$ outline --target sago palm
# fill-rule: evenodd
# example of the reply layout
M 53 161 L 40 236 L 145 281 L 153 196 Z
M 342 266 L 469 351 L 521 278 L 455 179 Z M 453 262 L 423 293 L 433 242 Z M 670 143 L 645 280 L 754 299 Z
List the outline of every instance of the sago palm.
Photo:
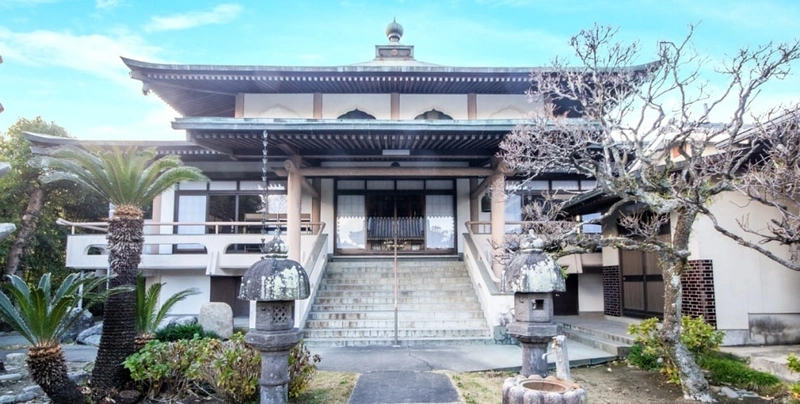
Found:
M 111 285 L 134 286 L 143 247 L 143 208 L 159 195 L 182 181 L 202 181 L 206 179 L 196 167 L 183 166 L 177 154 L 158 158 L 155 149 L 95 149 L 88 150 L 72 147 L 60 147 L 52 150 L 41 161 L 45 169 L 41 179 L 45 182 L 65 180 L 74 182 L 106 199 L 116 207 L 109 220 L 107 236 L 109 253 L 109 270 L 116 275 Z M 102 391 L 123 387 L 131 378 L 121 363 L 133 352 L 136 334 L 136 298 L 135 291 L 112 295 L 105 304 L 103 328 L 97 357 L 92 375 L 92 385 Z
M 9 280 L 4 286 L 13 299 L 14 303 L 4 294 L 0 292 L 0 317 L 31 344 L 26 361 L 32 378 L 42 389 L 54 403 L 64 403 L 71 404 L 84 402 L 84 397 L 75 383 L 69 379 L 64 354 L 60 345 L 60 340 L 63 335 L 79 318 L 79 313 L 73 313 L 72 309 L 78 306 L 80 289 L 91 291 L 106 281 L 105 277 L 92 277 L 81 278 L 76 274 L 69 274 L 57 289 L 52 288 L 50 273 L 45 273 L 35 287 L 29 287 L 19 276 L 9 275 Z
M 152 283 L 149 288 L 146 288 L 144 276 L 139 275 L 137 278 L 136 295 L 137 293 L 136 319 L 136 325 L 137 335 L 135 345 L 137 350 L 144 346 L 148 341 L 152 340 L 158 326 L 165 318 L 173 306 L 187 297 L 193 295 L 199 294 L 201 292 L 195 288 L 185 289 L 172 295 L 163 302 L 159 308 L 158 302 L 161 291 L 165 283 Z

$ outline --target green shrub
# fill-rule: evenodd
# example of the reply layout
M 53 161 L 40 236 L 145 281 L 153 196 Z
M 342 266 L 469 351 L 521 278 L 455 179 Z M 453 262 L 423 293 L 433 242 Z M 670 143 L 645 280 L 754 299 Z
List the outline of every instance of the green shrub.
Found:
M 800 359 L 794 353 L 790 353 L 787 359 L 787 366 L 790 371 L 795 372 L 800 372 Z M 794 400 L 800 400 L 800 383 L 792 383 L 789 387 L 789 392 Z
M 219 335 L 211 331 L 206 331 L 198 324 L 179 324 L 181 325 L 171 324 L 155 332 L 155 339 L 164 342 L 169 342 L 181 340 L 190 340 L 196 337 L 201 339 L 206 338 L 220 339 Z
M 227 403 L 253 403 L 258 401 L 259 395 L 258 381 L 261 371 L 261 356 L 260 352 L 246 345 L 242 333 L 236 333 L 227 341 L 211 338 L 180 339 L 170 342 L 152 341 L 139 351 L 127 358 L 124 364 L 135 381 L 139 382 L 150 398 L 178 399 L 190 392 L 208 395 Z M 321 360 L 318 355 L 312 355 L 302 342 L 290 350 L 289 365 L 289 397 L 295 399 L 306 389 L 316 369 L 315 364 Z
M 199 360 L 200 364 L 196 369 L 198 373 L 188 375 L 201 380 L 211 386 L 215 393 L 216 397 L 227 403 L 257 403 L 259 398 L 259 386 L 258 381 L 261 371 L 261 355 L 259 351 L 246 345 L 242 333 L 234 333 L 228 341 L 221 341 L 217 339 L 208 339 L 209 343 L 205 345 Z
M 153 398 L 161 396 L 168 398 L 179 398 L 193 387 L 195 380 L 189 376 L 198 373 L 201 354 L 211 339 L 181 340 L 170 342 L 151 341 L 138 351 L 127 358 L 124 363 L 125 368 L 131 372 L 132 379 L 140 384 L 148 397 Z
M 288 395 L 289 399 L 297 399 L 306 389 L 316 371 L 316 364 L 321 360 L 320 356 L 316 354 L 312 356 L 302 340 L 290 350 L 289 363 L 289 369 L 290 379 Z
M 638 358 L 634 356 L 634 360 L 648 361 L 653 358 L 662 358 L 660 370 L 667 378 L 668 382 L 678 384 L 680 383 L 678 370 L 669 353 L 668 348 L 660 338 L 657 317 L 644 320 L 638 324 L 631 324 L 628 329 L 628 333 L 634 336 L 635 342 L 643 347 Z M 723 332 L 715 330 L 711 325 L 707 324 L 702 316 L 695 317 L 681 316 L 681 323 L 682 327 L 681 338 L 682 342 L 697 360 L 699 356 L 717 352 L 724 336 Z M 632 363 L 645 369 L 646 368 L 632 361 Z
M 698 363 L 703 369 L 707 370 L 707 378 L 710 383 L 718 385 L 725 384 L 731 385 L 738 388 L 751 390 L 763 395 L 773 395 L 782 389 L 782 383 L 780 379 L 774 375 L 752 369 L 746 362 L 731 355 L 721 355 L 717 353 L 703 354 L 698 359 Z
M 643 346 L 639 343 L 634 343 L 631 347 L 627 358 L 630 363 L 644 370 L 648 370 L 649 371 L 659 369 L 662 365 L 659 360 L 659 356 L 652 353 L 645 353 Z

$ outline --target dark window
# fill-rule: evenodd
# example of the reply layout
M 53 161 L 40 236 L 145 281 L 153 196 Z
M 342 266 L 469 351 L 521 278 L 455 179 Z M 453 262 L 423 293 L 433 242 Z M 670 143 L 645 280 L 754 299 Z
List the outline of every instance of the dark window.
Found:
M 357 119 L 364 120 L 376 120 L 375 116 L 372 115 L 358 109 L 353 110 L 339 116 L 337 119 L 350 119 L 359 120 Z
M 432 109 L 421 114 L 415 117 L 415 120 L 453 120 L 452 117 L 442 112 L 435 109 Z

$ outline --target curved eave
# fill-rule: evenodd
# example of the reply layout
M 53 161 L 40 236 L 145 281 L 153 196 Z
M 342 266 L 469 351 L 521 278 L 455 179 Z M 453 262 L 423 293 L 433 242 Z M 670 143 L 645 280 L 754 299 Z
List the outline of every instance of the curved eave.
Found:
M 330 120 L 296 119 L 232 118 L 180 118 L 173 122 L 173 128 L 186 130 L 189 140 L 237 159 L 260 159 L 263 132 L 269 135 L 269 155 L 277 156 L 299 155 L 315 166 L 325 161 L 437 161 L 455 160 L 468 162 L 474 166 L 483 165 L 497 153 L 500 142 L 518 125 L 525 124 L 526 120 L 449 120 L 431 121 L 409 120 Z M 569 124 L 584 126 L 591 124 L 583 119 L 574 119 Z
M 220 153 L 187 141 L 143 141 L 101 140 L 84 140 L 72 138 L 68 138 L 28 132 L 22 133 L 31 144 L 31 150 L 36 154 L 44 154 L 50 148 L 62 146 L 71 146 L 87 148 L 132 148 L 141 149 L 154 148 L 159 155 L 179 155 L 186 160 L 196 160 L 219 159 Z
M 184 116 L 209 116 L 232 117 L 234 113 L 236 94 L 279 93 L 393 93 L 434 94 L 523 94 L 531 87 L 530 78 L 532 72 L 555 72 L 552 68 L 532 67 L 486 67 L 406 66 L 354 65 L 333 67 L 275 66 L 187 65 L 151 63 L 122 58 L 123 62 L 131 69 L 131 77 L 143 82 L 143 93 L 154 92 L 163 100 Z M 609 74 L 634 71 L 643 73 L 657 67 L 657 63 L 608 70 Z M 569 70 L 582 71 L 576 68 Z

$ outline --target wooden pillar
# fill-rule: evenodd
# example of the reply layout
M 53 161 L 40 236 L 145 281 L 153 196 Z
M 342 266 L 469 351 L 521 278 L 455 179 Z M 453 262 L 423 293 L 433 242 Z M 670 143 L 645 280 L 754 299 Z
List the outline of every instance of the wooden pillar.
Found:
M 322 93 L 313 93 L 313 119 L 322 119 L 323 98 Z
M 311 222 L 316 223 L 321 221 L 321 178 L 313 178 L 312 181 L 312 187 L 318 192 L 312 197 L 311 218 Z
M 400 97 L 398 92 L 392 92 L 390 98 L 390 119 L 395 120 L 400 119 Z
M 303 178 L 299 170 L 301 163 L 299 156 L 292 156 L 290 160 L 286 160 L 284 165 L 288 172 L 287 179 L 287 232 L 286 241 L 288 248 L 288 258 L 300 262 L 301 260 L 301 228 L 302 186 Z
M 479 221 L 480 202 L 480 198 L 476 195 L 472 195 L 473 191 L 477 188 L 478 184 L 478 178 L 469 178 L 470 200 L 470 221 Z
M 498 278 L 502 276 L 504 268 L 503 258 L 505 251 L 505 176 L 502 170 L 497 169 L 492 176 L 492 181 L 490 185 L 491 199 L 491 240 L 493 248 L 492 270 L 494 274 Z
M 477 100 L 476 93 L 467 93 L 467 103 L 468 119 L 473 120 L 477 119 Z

